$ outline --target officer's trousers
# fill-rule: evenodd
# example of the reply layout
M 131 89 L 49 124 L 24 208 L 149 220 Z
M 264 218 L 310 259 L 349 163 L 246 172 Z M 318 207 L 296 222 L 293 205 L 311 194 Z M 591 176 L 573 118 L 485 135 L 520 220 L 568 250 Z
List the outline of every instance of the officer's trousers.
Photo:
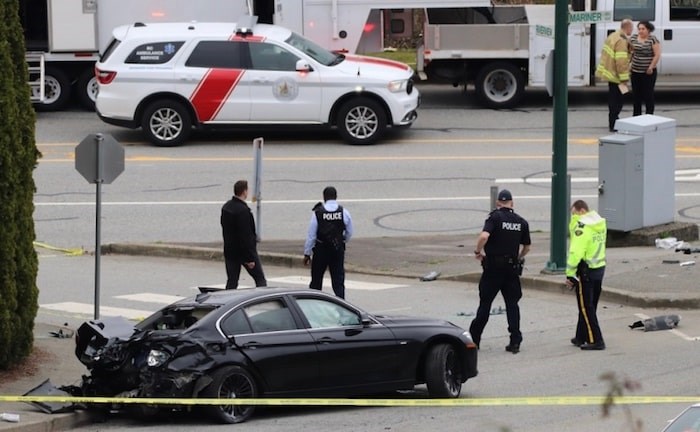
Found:
M 344 253 L 345 255 L 344 245 L 340 250 L 336 250 L 332 245 L 318 244 L 313 248 L 313 258 L 311 264 L 311 280 L 309 288 L 313 289 L 322 290 L 323 278 L 327 268 L 331 276 L 332 288 L 336 296 L 343 298 L 345 297 L 345 288 L 344 283 L 345 279 L 344 262 Z
M 579 284 L 576 288 L 576 294 L 578 310 L 578 319 L 575 338 L 580 342 L 587 342 L 590 344 L 604 343 L 601 331 L 597 317 L 597 308 L 602 289 L 602 283 L 605 267 L 589 270 L 587 275 L 577 275 L 579 278 Z
M 518 302 L 522 296 L 522 291 L 519 276 L 511 271 L 494 271 L 485 270 L 482 274 L 479 284 L 479 295 L 480 301 L 476 315 L 470 326 L 470 332 L 475 343 L 480 346 L 481 336 L 490 316 L 491 308 L 493 301 L 500 290 L 505 302 L 508 326 L 508 330 L 510 334 L 510 344 L 520 344 L 522 341 L 522 335 L 520 329 L 520 314 Z
M 225 264 L 227 275 L 227 280 L 226 289 L 237 289 L 239 281 L 241 266 L 245 267 L 245 268 L 248 273 L 254 280 L 257 287 L 263 287 L 268 286 L 258 254 L 256 252 L 254 259 L 255 266 L 251 269 L 245 266 L 245 263 L 243 259 L 239 257 L 225 257 Z

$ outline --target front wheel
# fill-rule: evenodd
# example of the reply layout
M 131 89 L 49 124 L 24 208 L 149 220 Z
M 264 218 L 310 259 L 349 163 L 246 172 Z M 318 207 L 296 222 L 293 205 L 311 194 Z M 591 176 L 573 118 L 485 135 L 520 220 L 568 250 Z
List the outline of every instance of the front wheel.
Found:
M 147 138 L 155 145 L 161 147 L 171 147 L 181 145 L 190 135 L 192 126 L 192 122 L 188 111 L 182 103 L 172 100 L 160 100 L 150 104 L 144 111 L 142 118 L 141 125 L 143 131 Z
M 251 374 L 244 369 L 237 366 L 229 366 L 216 370 L 211 376 L 213 382 L 202 391 L 202 396 L 206 398 L 230 399 L 241 398 L 254 398 L 258 396 L 258 388 Z M 252 416 L 255 406 L 241 405 L 217 405 L 215 406 L 206 406 L 205 409 L 209 414 L 220 422 L 229 424 L 240 423 L 245 421 Z
M 376 102 L 371 99 L 364 97 L 358 97 L 347 102 L 341 107 L 338 113 L 337 124 L 340 134 L 345 141 L 354 145 L 367 145 L 376 143 L 385 130 L 387 121 L 384 109 Z
M 462 384 L 461 373 L 458 356 L 454 348 L 448 344 L 440 344 L 432 347 L 428 353 L 425 369 L 425 377 L 429 395 L 433 398 L 456 398 L 460 395 Z
M 515 106 L 521 98 L 524 92 L 524 77 L 522 71 L 512 64 L 505 62 L 495 62 L 486 65 L 480 70 L 476 78 L 475 85 L 476 94 L 480 101 L 486 106 L 492 108 L 510 108 Z

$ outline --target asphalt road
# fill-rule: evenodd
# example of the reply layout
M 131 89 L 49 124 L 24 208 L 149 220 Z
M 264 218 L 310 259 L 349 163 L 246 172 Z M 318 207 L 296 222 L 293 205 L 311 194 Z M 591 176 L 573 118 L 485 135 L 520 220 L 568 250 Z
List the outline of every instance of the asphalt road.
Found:
M 343 144 L 333 132 L 276 131 L 265 134 L 260 228 L 264 239 L 303 239 L 312 205 L 320 199 L 323 187 L 331 183 L 338 188 L 340 201 L 352 212 L 358 237 L 414 235 L 424 233 L 470 233 L 479 231 L 489 209 L 489 190 L 495 185 L 513 190 L 517 210 L 529 220 L 534 230 L 551 230 L 551 133 L 552 113 L 545 95 L 535 93 L 520 110 L 478 110 L 457 88 L 429 86 L 423 88 L 424 102 L 415 126 L 401 133 L 391 133 L 384 142 L 374 146 L 356 147 Z M 179 148 L 155 148 L 144 142 L 139 132 L 103 125 L 92 113 L 74 112 L 38 114 L 37 141 L 43 156 L 36 171 L 36 222 L 38 240 L 62 247 L 94 249 L 96 185 L 89 184 L 74 168 L 73 154 L 76 144 L 91 132 L 110 133 L 126 147 L 126 170 L 111 184 L 102 186 L 102 243 L 133 241 L 212 241 L 220 239 L 218 218 L 221 204 L 231 196 L 232 183 L 239 178 L 253 179 L 254 165 L 251 141 L 256 135 L 246 131 L 198 135 L 193 141 Z M 697 191 L 700 169 L 699 106 L 696 93 L 674 93 L 660 98 L 657 114 L 677 119 L 676 166 L 676 221 L 700 221 L 700 195 Z M 604 94 L 596 90 L 572 93 L 569 114 L 568 170 L 572 177 L 573 196 L 597 201 L 598 137 L 606 135 Z
M 572 397 L 605 395 L 610 386 L 599 378 L 605 372 L 640 383 L 641 388 L 624 394 L 639 396 L 697 396 L 696 372 L 700 362 L 696 343 L 681 336 L 700 336 L 700 311 L 683 311 L 682 333 L 631 331 L 626 327 L 642 315 L 653 316 L 666 312 L 601 303 L 599 315 L 609 349 L 601 352 L 583 352 L 569 344 L 576 315 L 575 301 L 571 296 L 526 290 L 521 305 L 524 339 L 521 354 L 513 355 L 504 351 L 508 338 L 505 315 L 493 314 L 485 331 L 479 361 L 480 374 L 465 384 L 461 397 L 465 399 L 527 397 L 528 406 L 512 406 L 357 408 L 278 408 L 265 410 L 248 422 L 237 426 L 236 430 L 275 431 L 322 430 L 348 431 L 500 431 L 509 430 L 515 432 L 618 430 L 625 431 L 625 412 L 619 407 L 613 409 L 611 417 L 603 420 L 599 405 L 553 406 L 542 402 L 539 397 Z M 102 270 L 101 301 L 103 313 L 117 307 L 125 313 L 145 314 L 161 306 L 164 297 L 192 295 L 198 284 L 222 283 L 224 279 L 223 263 L 124 256 L 104 256 Z M 348 300 L 374 313 L 441 317 L 468 328 L 478 303 L 476 285 L 439 280 L 427 283 L 411 279 L 348 274 Z M 90 302 L 93 298 L 93 257 L 41 253 L 40 259 L 40 322 L 59 324 L 66 322 L 72 326 L 91 316 Z M 108 421 L 79 429 L 83 431 L 123 430 L 184 431 L 193 429 L 222 430 L 231 426 L 217 426 L 196 415 L 175 415 L 146 422 L 126 416 L 115 416 Z M 686 404 L 650 404 L 630 406 L 633 417 L 643 421 L 645 432 L 657 431 Z M 277 285 L 297 286 L 309 275 L 302 269 L 266 267 L 267 278 Z M 425 387 L 418 387 L 415 392 L 384 395 L 389 398 L 426 398 Z M 77 377 L 51 377 L 54 384 L 72 383 Z M 240 283 L 251 287 L 252 281 L 246 274 Z M 60 309 L 68 303 L 73 304 L 73 313 Z M 504 307 L 499 297 L 492 307 Z M 78 313 L 75 305 L 83 305 L 82 313 Z

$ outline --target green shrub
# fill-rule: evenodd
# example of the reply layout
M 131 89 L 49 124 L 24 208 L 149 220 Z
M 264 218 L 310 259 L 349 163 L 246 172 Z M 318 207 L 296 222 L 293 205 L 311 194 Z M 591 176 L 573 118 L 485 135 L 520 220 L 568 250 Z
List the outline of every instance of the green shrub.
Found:
M 17 0 L 3 0 L 0 4 L 0 225 L 0 326 L 0 368 L 5 369 L 20 362 L 30 354 L 33 344 L 33 328 L 38 306 L 38 290 L 36 284 L 38 261 L 33 245 L 35 234 L 33 220 L 33 199 L 35 185 L 32 174 L 40 155 L 36 147 L 34 132 L 35 126 L 35 116 L 30 100 L 27 65 L 25 61 L 24 39 L 18 15 L 19 5 Z

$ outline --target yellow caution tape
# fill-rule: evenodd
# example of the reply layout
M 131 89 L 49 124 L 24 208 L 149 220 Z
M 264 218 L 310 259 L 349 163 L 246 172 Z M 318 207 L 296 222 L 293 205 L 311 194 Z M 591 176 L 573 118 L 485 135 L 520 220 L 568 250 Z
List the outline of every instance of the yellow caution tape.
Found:
M 495 406 L 566 406 L 599 405 L 611 402 L 616 405 L 684 403 L 685 404 L 700 402 L 700 396 L 626 396 L 610 398 L 603 396 L 568 396 L 534 397 L 476 398 L 450 399 L 361 399 L 339 398 L 237 398 L 229 399 L 207 398 L 146 398 L 100 397 L 46 396 L 8 396 L 0 395 L 0 402 L 28 402 L 94 404 L 137 404 L 160 405 L 246 405 L 289 406 L 382 406 L 404 407 L 413 406 L 436 407 Z
M 70 256 L 79 256 L 85 254 L 85 251 L 81 248 L 62 248 L 49 245 L 45 243 L 34 241 L 33 243 L 35 247 L 37 247 L 54 251 L 62 252 Z

